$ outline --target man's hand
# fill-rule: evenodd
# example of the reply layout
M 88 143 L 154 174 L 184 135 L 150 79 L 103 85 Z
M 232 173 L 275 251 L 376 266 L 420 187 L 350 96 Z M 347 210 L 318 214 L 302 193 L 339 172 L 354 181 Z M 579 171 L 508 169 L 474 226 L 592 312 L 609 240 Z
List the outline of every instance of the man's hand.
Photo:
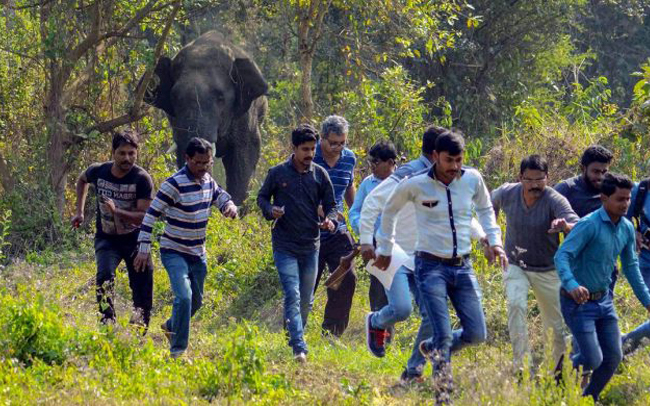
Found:
M 150 254 L 148 253 L 138 252 L 134 260 L 134 267 L 136 272 L 143 272 L 146 268 L 149 262 L 150 258 Z
M 335 226 L 331 219 L 327 218 L 325 218 L 320 224 L 320 228 L 326 230 L 330 232 L 333 232 L 335 228 Z
M 590 293 L 588 289 L 582 286 L 579 286 L 579 287 L 572 290 L 568 292 L 569 296 L 578 304 L 582 304 L 586 303 L 589 299 L 589 297 Z
M 493 263 L 495 258 L 494 259 L 494 254 L 492 250 L 490 248 L 489 243 L 486 237 L 485 237 L 479 240 L 483 249 L 483 252 L 485 257 L 488 261 L 488 263 Z
M 228 203 L 227 203 L 223 211 L 222 210 L 223 215 L 227 218 L 235 219 L 237 216 L 238 212 L 237 207 L 234 203 L 230 202 Z
M 640 232 L 636 231 L 636 236 L 635 240 L 636 244 L 636 248 L 637 252 L 639 252 L 643 249 L 649 249 L 648 245 L 648 241 Z
M 376 259 L 376 256 L 375 251 L 373 245 L 369 244 L 361 244 L 360 249 L 360 253 L 364 261 L 368 261 L 372 259 Z
M 508 260 L 505 252 L 501 246 L 495 245 L 497 246 L 490 246 L 485 249 L 490 252 L 488 258 L 492 257 L 493 261 L 498 261 L 499 266 L 500 265 L 504 272 L 507 271 L 508 265 Z
M 284 207 L 273 206 L 272 209 L 272 215 L 274 219 L 278 219 L 283 216 L 285 212 Z
M 117 209 L 115 204 L 113 200 L 109 198 L 103 197 L 102 200 L 102 202 L 110 212 L 111 214 L 115 215 Z
M 71 219 L 71 223 L 74 229 L 75 228 L 79 228 L 82 223 L 83 223 L 84 219 L 84 214 L 82 213 L 78 213 Z
M 389 256 L 379 255 L 376 259 L 372 265 L 383 271 L 387 269 L 390 264 L 392 256 Z
M 549 234 L 552 234 L 562 232 L 566 234 L 569 233 L 572 228 L 574 224 L 570 223 L 567 222 L 566 219 L 562 218 L 557 218 L 552 221 L 550 228 L 548 231 Z

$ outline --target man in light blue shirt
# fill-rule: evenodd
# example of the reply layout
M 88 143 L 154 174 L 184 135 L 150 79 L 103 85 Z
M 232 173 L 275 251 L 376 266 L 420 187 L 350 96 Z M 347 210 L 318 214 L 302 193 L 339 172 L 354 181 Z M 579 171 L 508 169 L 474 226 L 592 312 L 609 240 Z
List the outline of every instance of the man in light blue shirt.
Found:
M 635 247 L 635 235 L 634 226 L 625 216 L 629 208 L 633 184 L 627 177 L 607 173 L 602 183 L 601 192 L 602 207 L 583 218 L 575 226 L 555 255 L 555 264 L 561 280 L 561 310 L 565 321 L 578 343 L 581 352 L 572 357 L 574 367 L 582 366 L 584 371 L 594 371 L 582 396 L 592 396 L 596 402 L 600 394 L 613 375 L 622 358 L 621 340 L 617 314 L 614 308 L 610 287 L 612 270 L 620 254 L 622 270 L 643 306 L 650 312 L 650 294 L 640 274 Z

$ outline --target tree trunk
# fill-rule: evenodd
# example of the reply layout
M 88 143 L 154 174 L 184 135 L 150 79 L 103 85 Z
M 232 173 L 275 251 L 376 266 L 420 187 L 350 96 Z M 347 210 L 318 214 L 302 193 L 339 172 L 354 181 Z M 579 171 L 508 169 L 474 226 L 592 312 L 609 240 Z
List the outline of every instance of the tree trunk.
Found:
M 49 181 L 52 192 L 54 193 L 56 205 L 59 214 L 63 215 L 65 207 L 65 190 L 70 166 L 66 152 L 70 145 L 70 141 L 65 124 L 65 111 L 63 107 L 60 103 L 61 94 L 57 85 L 53 80 L 50 84 L 50 92 L 47 105 L 45 110 L 48 135 L 47 165 L 49 172 Z
M 300 120 L 302 122 L 311 123 L 313 116 L 313 111 L 314 107 L 312 97 L 311 85 L 312 69 L 313 55 L 309 52 L 304 52 L 301 48 L 300 55 L 301 78 L 300 93 L 301 97 L 300 110 L 301 115 Z

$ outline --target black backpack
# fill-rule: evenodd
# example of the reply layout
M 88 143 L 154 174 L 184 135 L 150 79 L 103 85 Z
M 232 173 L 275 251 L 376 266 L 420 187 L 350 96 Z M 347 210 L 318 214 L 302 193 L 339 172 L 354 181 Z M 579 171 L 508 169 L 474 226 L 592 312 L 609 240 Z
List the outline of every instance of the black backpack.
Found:
M 643 222 L 646 226 L 650 228 L 650 222 L 646 216 L 644 212 L 643 207 L 648 191 L 648 187 L 650 186 L 650 178 L 646 178 L 640 182 L 636 197 L 634 202 L 633 211 L 633 218 L 635 218 L 637 223 L 637 229 L 640 233 L 641 227 L 641 222 Z

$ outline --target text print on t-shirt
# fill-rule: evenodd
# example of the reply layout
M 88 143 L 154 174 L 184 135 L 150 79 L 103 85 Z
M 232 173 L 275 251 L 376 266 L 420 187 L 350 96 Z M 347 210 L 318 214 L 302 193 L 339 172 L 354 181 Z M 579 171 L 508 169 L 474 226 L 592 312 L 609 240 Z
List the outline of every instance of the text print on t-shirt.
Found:
M 109 198 L 115 203 L 116 207 L 128 211 L 133 211 L 136 207 L 137 202 L 136 195 L 136 184 L 116 184 L 100 178 L 97 181 L 97 194 L 100 199 L 99 209 L 100 209 L 102 231 L 107 234 L 126 234 L 138 229 L 136 225 L 127 222 L 121 218 L 115 218 L 108 208 L 106 204 L 101 201 L 101 197 Z

